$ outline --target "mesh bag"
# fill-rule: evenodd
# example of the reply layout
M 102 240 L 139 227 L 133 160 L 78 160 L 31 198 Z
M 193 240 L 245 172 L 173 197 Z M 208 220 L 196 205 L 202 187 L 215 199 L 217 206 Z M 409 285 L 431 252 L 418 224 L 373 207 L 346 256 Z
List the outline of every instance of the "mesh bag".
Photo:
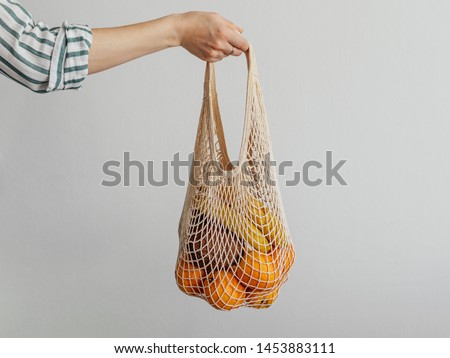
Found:
M 238 163 L 233 166 L 228 156 L 217 99 L 214 64 L 207 64 L 205 78 L 204 95 L 190 175 L 190 180 L 178 229 L 180 242 L 175 274 L 178 287 L 186 294 L 202 298 L 215 308 L 228 311 L 243 306 L 258 308 L 267 308 L 276 300 L 281 286 L 287 279 L 288 272 L 294 262 L 295 254 L 287 225 L 277 184 L 275 167 L 269 165 L 272 155 L 269 133 L 253 50 L 251 46 L 247 53 L 248 77 L 244 131 Z

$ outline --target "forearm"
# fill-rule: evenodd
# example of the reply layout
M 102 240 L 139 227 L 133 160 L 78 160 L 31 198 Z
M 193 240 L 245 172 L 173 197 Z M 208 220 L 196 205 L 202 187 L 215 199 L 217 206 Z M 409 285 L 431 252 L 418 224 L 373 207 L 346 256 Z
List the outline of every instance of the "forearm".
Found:
M 90 50 L 89 59 L 89 74 L 97 73 L 130 61 L 146 55 L 172 47 L 180 45 L 180 38 L 177 29 L 177 23 L 180 15 L 175 14 L 154 20 L 137 24 L 113 28 L 93 29 L 93 42 Z

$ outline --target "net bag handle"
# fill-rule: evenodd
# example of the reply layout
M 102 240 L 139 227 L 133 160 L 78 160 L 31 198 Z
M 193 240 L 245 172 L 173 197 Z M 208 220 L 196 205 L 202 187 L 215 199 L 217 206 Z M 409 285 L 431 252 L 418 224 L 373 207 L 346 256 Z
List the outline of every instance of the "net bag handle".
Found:
M 210 143 L 211 155 L 213 160 L 219 161 L 217 150 L 215 143 L 216 139 L 222 154 L 221 163 L 224 169 L 228 170 L 233 169 L 230 165 L 230 161 L 227 149 L 220 112 L 219 107 L 216 86 L 215 63 L 207 63 L 205 72 L 204 91 L 204 101 L 206 101 L 205 112 L 206 126 Z M 259 86 L 258 74 L 253 47 L 250 43 L 249 50 L 245 52 L 247 62 L 248 76 L 247 81 L 246 104 L 244 122 L 244 126 L 239 157 L 239 163 L 242 163 L 245 159 L 250 139 L 249 134 L 252 120 L 251 116 L 252 112 L 252 105 L 258 102 L 253 100 L 257 95 L 255 91 Z

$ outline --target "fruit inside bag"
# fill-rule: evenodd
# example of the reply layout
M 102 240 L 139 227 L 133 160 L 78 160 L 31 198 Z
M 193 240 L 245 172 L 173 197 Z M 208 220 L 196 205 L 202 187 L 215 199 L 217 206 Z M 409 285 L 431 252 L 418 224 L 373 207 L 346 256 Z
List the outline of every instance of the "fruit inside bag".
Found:
M 267 308 L 277 299 L 281 286 L 286 282 L 288 273 L 294 262 L 295 253 L 287 225 L 276 180 L 275 168 L 266 164 L 273 158 L 268 127 L 253 50 L 251 46 L 247 54 L 248 71 L 247 97 L 244 130 L 238 165 L 232 166 L 227 152 L 216 92 L 214 64 L 207 64 L 205 79 L 205 94 L 199 123 L 189 184 L 179 226 L 180 245 L 175 273 L 178 286 L 184 293 L 204 299 L 216 309 L 229 310 L 244 306 L 256 308 Z

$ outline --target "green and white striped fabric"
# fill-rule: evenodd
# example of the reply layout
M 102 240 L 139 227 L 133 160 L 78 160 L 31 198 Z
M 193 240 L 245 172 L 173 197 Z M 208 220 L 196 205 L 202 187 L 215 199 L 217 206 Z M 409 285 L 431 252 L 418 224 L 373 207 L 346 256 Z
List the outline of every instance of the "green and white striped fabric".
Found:
M 87 25 L 69 25 L 65 22 L 59 27 L 50 28 L 41 21 L 34 22 L 30 13 L 16 1 L 6 0 L 0 0 L 0 73 L 38 93 L 46 93 L 58 90 L 79 89 L 88 73 L 88 59 L 89 51 L 92 41 L 92 31 Z

